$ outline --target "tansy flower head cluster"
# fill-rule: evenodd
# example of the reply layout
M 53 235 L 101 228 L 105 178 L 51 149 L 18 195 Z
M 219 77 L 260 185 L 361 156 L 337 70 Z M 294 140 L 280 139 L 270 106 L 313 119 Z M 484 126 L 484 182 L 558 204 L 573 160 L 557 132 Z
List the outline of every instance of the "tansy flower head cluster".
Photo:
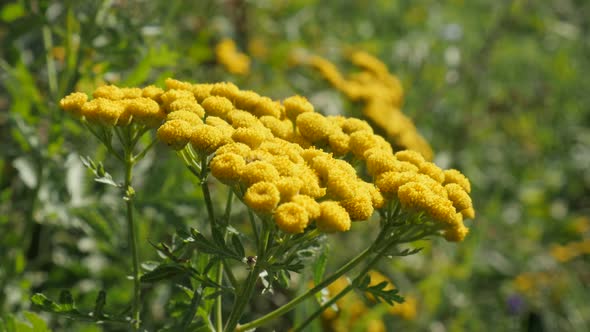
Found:
M 218 62 L 226 68 L 226 70 L 233 74 L 240 75 L 245 75 L 249 73 L 250 67 L 250 58 L 245 54 L 238 51 L 235 43 L 232 39 L 225 38 L 220 41 L 216 46 L 215 51 L 216 57 Z
M 122 88 L 112 85 L 106 85 L 98 88 L 92 94 L 94 99 L 90 100 L 86 94 L 81 92 L 76 92 L 69 95 L 60 100 L 60 107 L 66 111 L 76 116 L 82 117 L 90 123 L 106 126 L 126 126 L 134 123 L 151 127 L 156 127 L 160 125 L 166 116 L 159 101 L 158 96 L 163 93 L 163 90 L 154 86 L 149 86 L 143 89 L 137 88 Z
M 198 84 L 167 79 L 165 90 L 152 86 L 143 89 L 106 86 L 96 89 L 90 102 L 85 94 L 74 93 L 62 99 L 61 105 L 65 110 L 86 117 L 88 121 L 111 125 L 126 125 L 133 121 L 152 126 L 158 126 L 157 137 L 173 149 L 180 150 L 188 146 L 202 157 L 211 156 L 209 166 L 212 176 L 233 188 L 247 205 L 263 217 L 272 219 L 282 231 L 290 233 L 302 233 L 310 224 L 325 232 L 349 231 L 352 221 L 368 220 L 374 211 L 392 200 L 400 203 L 405 210 L 426 214 L 438 227 L 449 241 L 460 241 L 468 233 L 462 218 L 473 218 L 474 212 L 469 194 L 471 185 L 465 176 L 455 170 L 442 170 L 416 152 L 407 150 L 394 153 L 393 148 L 383 137 L 375 134 L 366 121 L 340 116 L 323 116 L 302 96 L 293 96 L 282 101 L 276 101 L 252 91 L 241 90 L 232 83 Z M 348 160 L 363 161 L 371 178 L 371 183 L 363 180 Z
M 285 99 L 282 103 L 259 95 L 252 91 L 244 91 L 230 83 L 204 84 L 191 84 L 170 79 L 166 81 L 168 90 L 161 96 L 166 105 L 200 105 L 204 112 L 197 116 L 182 109 L 166 107 L 167 119 L 158 130 L 158 138 L 175 149 L 183 149 L 188 143 L 201 154 L 214 154 L 210 163 L 211 175 L 243 194 L 243 201 L 261 215 L 271 216 L 281 230 L 291 233 L 302 233 L 312 222 L 320 230 L 326 232 L 347 231 L 351 226 L 351 221 L 368 219 L 373 213 L 375 208 L 380 208 L 384 201 L 377 188 L 371 183 L 363 181 L 348 162 L 335 158 L 335 154 L 328 152 L 332 147 L 340 156 L 349 152 L 349 136 L 358 131 L 371 129 L 364 121 L 340 117 L 328 118 L 314 111 L 314 106 L 303 97 L 296 96 Z
M 343 77 L 336 66 L 327 60 L 318 56 L 311 56 L 306 63 L 320 72 L 327 81 L 353 101 L 359 101 L 364 102 L 363 115 L 383 131 L 397 146 L 419 152 L 428 160 L 432 159 L 433 152 L 426 140 L 419 134 L 412 121 L 402 113 L 400 109 L 403 99 L 403 90 L 400 82 L 394 75 L 390 74 L 385 64 L 367 53 L 358 51 L 350 54 L 350 61 L 363 70 L 346 78 Z

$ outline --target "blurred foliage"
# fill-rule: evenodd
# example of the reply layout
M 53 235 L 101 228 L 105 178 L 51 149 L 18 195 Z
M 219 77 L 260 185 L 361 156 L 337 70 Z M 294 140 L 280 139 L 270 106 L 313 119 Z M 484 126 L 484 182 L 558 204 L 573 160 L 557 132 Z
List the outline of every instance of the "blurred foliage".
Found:
M 4 1 L 0 7 L 0 234 L 0 331 L 75 330 L 79 331 L 118 330 L 116 323 L 99 325 L 34 314 L 30 296 L 41 290 L 56 299 L 64 288 L 70 289 L 78 307 L 91 312 L 102 289 L 108 292 L 105 312 L 126 313 L 132 282 L 123 282 L 127 268 L 126 246 L 118 194 L 113 188 L 93 182 L 80 157 L 91 156 L 113 170 L 103 148 L 58 109 L 55 102 L 73 89 L 88 92 L 104 82 L 128 85 L 159 83 L 169 76 L 196 82 L 227 80 L 276 98 L 298 93 L 305 95 L 323 112 L 359 112 L 308 69 L 292 66 L 293 53 L 320 54 L 346 67 L 341 54 L 352 47 L 365 50 L 381 58 L 402 81 L 407 94 L 403 109 L 433 146 L 437 165 L 461 169 L 472 181 L 477 218 L 466 241 L 458 245 L 417 243 L 424 253 L 394 260 L 379 267 L 398 285 L 401 295 L 412 294 L 418 299 L 418 315 L 411 321 L 387 317 L 388 330 L 477 331 L 586 331 L 590 330 L 590 264 L 588 253 L 564 259 L 552 247 L 590 239 L 590 81 L 582 74 L 590 70 L 590 2 L 580 0 L 542 1 L 429 1 L 321 1 L 313 0 L 279 1 L 77 1 Z M 188 172 L 163 149 L 156 148 L 137 166 L 136 183 L 141 258 L 145 261 L 160 259 L 150 242 L 174 242 L 173 233 L 201 225 L 202 200 Z M 143 290 L 153 305 L 145 308 L 146 328 L 154 330 L 164 327 L 165 319 L 186 302 L 186 295 L 171 286 L 154 284 Z M 232 76 L 214 61 L 214 44 L 228 36 L 253 58 L 250 76 Z M 355 230 L 330 243 L 331 266 L 350 257 L 337 255 L 351 250 L 368 237 Z M 271 302 L 266 297 L 253 302 L 253 310 L 264 312 L 285 302 L 279 291 Z M 304 307 L 292 316 L 274 323 L 278 330 L 303 316 Z M 113 171 L 115 181 L 122 176 Z

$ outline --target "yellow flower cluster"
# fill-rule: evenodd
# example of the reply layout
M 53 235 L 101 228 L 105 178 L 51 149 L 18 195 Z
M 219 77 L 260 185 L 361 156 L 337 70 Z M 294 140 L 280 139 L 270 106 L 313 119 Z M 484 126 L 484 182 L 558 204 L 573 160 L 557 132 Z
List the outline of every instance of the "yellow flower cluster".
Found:
M 512 280 L 512 284 L 515 290 L 535 302 L 546 301 L 546 297 L 548 296 L 557 303 L 561 302 L 565 294 L 569 293 L 570 282 L 568 282 L 567 276 L 559 271 L 549 271 L 524 272 L 518 275 Z
M 469 194 L 471 190 L 470 182 L 465 176 L 455 169 L 443 170 L 431 162 L 427 161 L 417 152 L 410 150 L 399 151 L 393 154 L 378 148 L 368 146 L 358 151 L 358 156 L 366 161 L 367 171 L 375 180 L 375 184 L 383 196 L 387 199 L 397 198 L 404 208 L 411 211 L 423 212 L 443 228 L 443 234 L 448 241 L 462 241 L 469 231 L 463 224 L 463 218 L 474 218 L 475 214 Z M 366 142 L 369 136 L 362 140 Z
M 222 182 L 244 192 L 243 199 L 245 203 L 260 214 L 272 216 L 279 228 L 287 233 L 302 233 L 313 221 L 318 229 L 325 232 L 347 231 L 351 226 L 351 221 L 368 219 L 384 203 L 384 199 L 373 184 L 363 181 L 357 174 L 355 168 L 345 161 L 334 157 L 335 153 L 341 156 L 351 151 L 350 139 L 356 132 L 372 130 L 366 122 L 342 117 L 326 117 L 314 111 L 314 106 L 303 97 L 295 96 L 285 99 L 282 103 L 259 95 L 252 91 L 245 91 L 230 83 L 204 84 L 193 84 L 169 79 L 165 82 L 168 90 L 161 95 L 167 115 L 166 120 L 158 130 L 158 138 L 175 149 L 181 149 L 189 143 L 201 154 L 215 153 L 210 163 L 211 174 Z M 334 154 L 316 147 L 320 146 L 333 150 Z M 390 147 L 382 138 L 380 143 Z
M 74 92 L 60 100 L 60 107 L 66 111 L 76 116 L 83 117 L 89 122 L 106 126 L 126 126 L 132 123 L 135 123 L 149 127 L 156 127 L 162 123 L 166 115 L 157 97 L 165 91 L 154 86 L 149 86 L 143 89 L 137 88 L 122 88 L 112 85 L 106 85 L 98 88 L 93 92 L 93 100 L 88 100 L 87 94 L 80 92 Z
M 400 82 L 394 75 L 390 74 L 385 64 L 367 53 L 358 51 L 351 53 L 350 58 L 351 62 L 364 71 L 350 75 L 347 79 L 342 76 L 337 67 L 327 60 L 318 56 L 309 57 L 308 64 L 320 72 L 327 81 L 353 101 L 360 101 L 364 102 L 363 115 L 387 134 L 390 139 L 399 147 L 420 152 L 428 160 L 432 160 L 433 152 L 427 141 L 419 134 L 412 121 L 402 113 L 400 109 L 403 99 L 403 90 Z
M 370 310 L 364 302 L 355 292 L 351 292 L 336 301 L 337 311 L 330 307 L 322 313 L 322 323 L 325 330 L 337 332 L 340 331 L 349 331 L 356 321 L 360 320 Z M 405 302 L 400 304 L 396 303 L 388 309 L 387 313 L 391 315 L 397 316 L 405 320 L 414 320 L 417 314 L 417 299 L 411 295 L 405 297 Z M 336 295 L 345 288 L 350 285 L 350 281 L 345 277 L 341 277 L 327 287 L 328 298 Z M 372 269 L 369 273 L 371 279 L 370 286 L 374 286 L 384 281 L 388 283 L 384 290 L 396 289 L 395 287 L 387 277 Z M 386 327 L 382 320 L 375 319 L 370 321 L 366 322 L 366 327 L 364 331 L 371 332 L 377 332 L 386 331 Z M 374 302 L 372 295 L 367 293 L 367 297 Z
M 247 55 L 242 53 L 238 51 L 235 43 L 233 40 L 226 38 L 219 42 L 216 46 L 215 50 L 217 61 L 227 69 L 230 73 L 238 75 L 245 75 L 249 73 L 250 67 L 250 59 Z
M 564 263 L 569 261 L 577 257 L 582 255 L 586 255 L 590 254 L 590 239 L 585 239 L 581 241 L 571 242 L 564 245 L 555 245 L 551 247 L 550 254 L 558 261 Z
M 144 88 L 119 88 L 115 86 L 102 86 L 93 93 L 94 99 L 90 101 L 84 93 L 74 93 L 62 99 L 61 105 L 66 111 L 86 117 L 88 121 L 109 125 L 127 125 L 133 121 L 152 127 L 160 125 L 157 131 L 158 139 L 179 151 L 188 144 L 202 156 L 213 155 L 209 165 L 212 175 L 242 194 L 245 203 L 260 214 L 272 217 L 280 229 L 289 233 L 302 233 L 312 222 L 321 232 L 349 231 L 352 221 L 366 220 L 388 200 L 397 199 L 406 209 L 425 213 L 441 225 L 444 236 L 451 241 L 461 241 L 467 233 L 463 218 L 474 218 L 474 212 L 471 201 L 469 180 L 456 170 L 442 170 L 415 151 L 400 151 L 394 154 L 391 145 L 382 137 L 375 134 L 367 122 L 357 119 L 340 116 L 324 116 L 314 111 L 314 106 L 301 96 L 290 97 L 280 102 L 250 91 L 242 90 L 232 83 L 198 84 L 167 79 L 165 90 L 152 86 Z M 364 162 L 375 183 L 367 182 L 358 176 L 356 170 L 348 161 L 339 158 L 352 158 Z

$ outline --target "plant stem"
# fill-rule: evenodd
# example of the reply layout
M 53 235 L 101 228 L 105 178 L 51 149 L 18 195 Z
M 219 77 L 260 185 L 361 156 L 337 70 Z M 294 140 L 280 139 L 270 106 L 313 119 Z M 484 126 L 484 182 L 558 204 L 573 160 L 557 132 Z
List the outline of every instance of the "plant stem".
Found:
M 263 264 L 261 264 L 265 259 L 265 254 L 268 248 L 271 230 L 263 220 L 263 228 L 257 252 L 259 261 L 259 263 L 254 265 L 249 272 L 248 277 L 238 296 L 236 297 L 234 306 L 231 312 L 226 325 L 224 331 L 229 332 L 237 331 L 236 326 L 253 294 L 257 280 L 262 268 Z
M 134 290 L 133 294 L 132 315 L 132 323 L 134 331 L 138 331 L 141 323 L 140 318 L 140 290 L 139 267 L 139 262 L 137 248 L 137 241 L 133 213 L 133 191 L 131 186 L 132 176 L 132 172 L 134 164 L 134 160 L 131 147 L 127 146 L 125 148 L 125 180 L 124 185 L 127 214 L 127 221 L 129 244 L 131 247 L 133 274 Z
M 207 179 L 208 174 L 207 169 L 207 165 L 206 156 L 203 156 L 201 160 L 201 173 L 200 177 L 201 187 L 205 202 L 210 222 L 211 230 L 215 227 L 215 218 L 213 206 L 211 197 L 208 186 Z
M 295 306 L 329 285 L 343 275 L 352 269 L 366 258 L 373 250 L 373 246 L 370 246 L 330 276 L 320 283 L 287 303 L 279 308 L 271 312 L 266 315 L 248 323 L 240 326 L 236 328 L 236 331 L 245 331 L 257 327 L 270 321 L 292 310 Z

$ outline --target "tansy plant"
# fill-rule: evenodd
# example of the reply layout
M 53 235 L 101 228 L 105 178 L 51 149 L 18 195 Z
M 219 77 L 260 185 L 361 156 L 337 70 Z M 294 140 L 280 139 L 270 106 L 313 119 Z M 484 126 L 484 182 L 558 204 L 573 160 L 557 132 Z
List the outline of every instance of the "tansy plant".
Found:
M 299 331 L 353 289 L 365 294 L 373 301 L 403 302 L 396 289 L 372 282 L 369 272 L 381 258 L 413 254 L 418 250 L 401 250 L 398 245 L 430 237 L 441 236 L 452 242 L 462 241 L 468 232 L 463 220 L 474 216 L 468 179 L 457 170 L 443 170 L 417 152 L 409 150 L 396 151 L 363 120 L 341 116 L 325 116 L 315 111 L 314 106 L 303 97 L 295 96 L 277 101 L 250 91 L 241 90 L 232 83 L 196 84 L 168 79 L 165 90 L 154 86 L 141 88 L 98 87 L 90 100 L 86 94 L 77 92 L 63 98 L 59 103 L 65 111 L 79 118 L 121 163 L 125 170 L 125 180 L 122 188 L 127 209 L 127 223 L 132 256 L 133 300 L 130 317 L 109 316 L 100 309 L 87 314 L 65 310 L 46 298 L 36 298 L 36 303 L 48 310 L 93 320 L 118 320 L 129 323 L 136 331 L 142 327 L 140 313 L 146 314 L 146 304 L 140 301 L 141 283 L 156 283 L 181 274 L 192 281 L 184 286 L 188 299 L 183 314 L 170 326 L 171 330 L 248 331 L 289 312 L 306 299 L 315 298 L 321 299 L 317 310 L 292 331 Z M 179 158 L 199 181 L 207 214 L 208 226 L 182 235 L 182 243 L 160 244 L 156 248 L 168 258 L 157 267 L 142 274 L 139 270 L 133 215 L 132 169 L 135 164 L 152 145 L 138 147 L 139 137 L 153 130 L 158 141 L 176 151 Z M 379 231 L 362 252 L 331 273 L 316 268 L 313 287 L 305 288 L 282 306 L 250 321 L 242 320 L 253 297 L 259 295 L 257 284 L 262 281 L 265 291 L 288 286 L 293 273 L 302 273 L 305 263 L 317 258 L 317 249 L 330 234 L 366 227 L 365 222 L 378 224 Z M 246 228 L 231 217 L 231 209 L 238 201 L 246 205 L 249 216 Z M 350 283 L 335 292 L 333 285 L 327 298 L 319 296 L 320 292 L 352 272 L 356 272 Z M 219 209 L 212 198 L 223 192 L 229 193 L 224 209 Z

